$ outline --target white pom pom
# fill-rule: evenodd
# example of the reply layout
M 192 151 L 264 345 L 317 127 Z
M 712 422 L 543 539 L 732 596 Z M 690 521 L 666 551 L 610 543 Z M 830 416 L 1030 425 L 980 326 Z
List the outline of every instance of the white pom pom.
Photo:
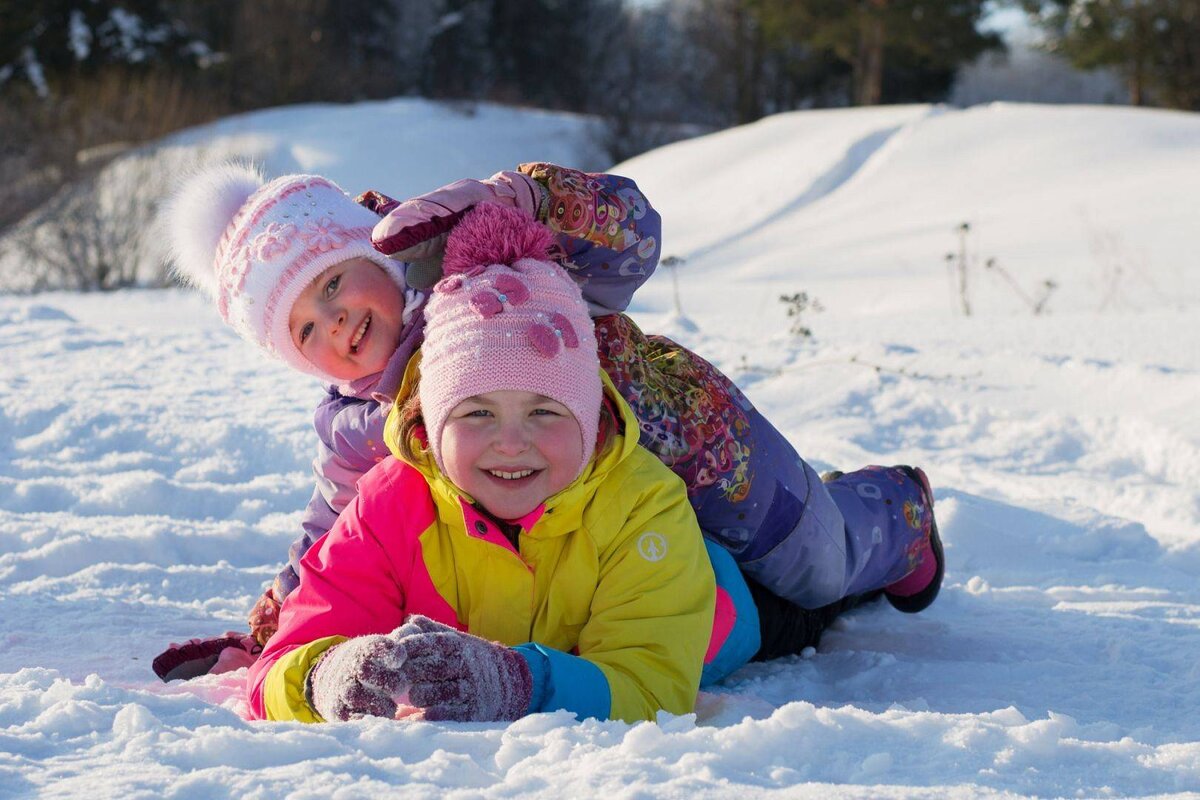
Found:
M 214 267 L 216 251 L 223 234 L 237 212 L 251 195 L 265 183 L 263 176 L 250 165 L 230 163 L 203 170 L 187 178 L 178 192 L 172 197 L 164 211 L 164 218 L 169 237 L 174 274 L 184 282 L 202 289 L 212 297 L 217 294 L 217 280 Z

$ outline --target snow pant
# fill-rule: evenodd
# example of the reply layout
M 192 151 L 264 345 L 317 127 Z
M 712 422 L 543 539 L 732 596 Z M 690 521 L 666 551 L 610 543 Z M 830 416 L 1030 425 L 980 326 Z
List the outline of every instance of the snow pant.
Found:
M 824 484 L 811 466 L 801 459 L 783 436 L 752 409 L 748 412 L 756 419 L 748 445 L 752 451 L 753 477 L 746 495 L 734 501 L 713 490 L 698 493 L 692 500 L 703 533 L 729 550 L 747 576 L 776 595 L 806 609 L 821 609 L 849 596 L 862 595 L 886 587 L 912 572 L 927 536 L 926 515 L 933 512 L 926 507 L 920 486 L 899 468 L 872 466 L 848 473 Z
M 721 680 L 751 661 L 762 661 L 800 653 L 807 647 L 817 647 L 825 629 L 842 613 L 859 605 L 879 599 L 881 591 L 846 597 L 820 608 L 808 610 L 778 596 L 745 575 L 728 552 L 710 541 L 705 541 L 716 579 L 716 604 L 712 636 L 702 669 L 701 686 L 705 687 Z
M 926 537 L 923 526 L 927 519 L 920 487 L 903 472 L 893 468 L 867 467 L 825 485 L 785 438 L 724 374 L 694 353 L 665 337 L 644 335 L 624 314 L 601 316 L 594 320 L 601 365 L 639 420 L 639 441 L 683 480 L 705 537 L 729 551 L 745 574 L 775 594 L 807 609 L 821 608 L 850 595 L 863 594 L 896 582 L 915 568 L 917 554 Z

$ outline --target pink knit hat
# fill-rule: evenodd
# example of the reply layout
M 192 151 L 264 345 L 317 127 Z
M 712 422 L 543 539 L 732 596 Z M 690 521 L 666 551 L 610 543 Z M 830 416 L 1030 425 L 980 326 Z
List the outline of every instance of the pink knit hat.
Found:
M 258 172 L 241 164 L 227 164 L 195 174 L 172 199 L 165 214 L 178 276 L 204 290 L 216 301 L 222 318 L 245 338 L 296 369 L 335 384 L 343 382 L 318 370 L 296 347 L 288 329 L 290 310 L 302 291 L 328 267 L 355 258 L 365 258 L 381 266 L 404 290 L 403 265 L 377 252 L 371 245 L 371 231 L 380 218 L 345 194 L 335 183 L 315 175 L 288 175 L 266 182 Z
M 426 324 L 422 354 L 419 393 L 425 428 L 434 457 L 442 470 L 441 434 L 448 415 L 463 399 L 501 389 L 543 394 L 569 408 L 579 425 L 584 442 L 580 473 L 594 454 L 603 390 L 594 329 L 578 287 L 562 268 L 546 259 L 553 237 L 545 227 L 512 209 L 485 203 L 477 206 L 463 218 L 447 240 L 443 268 L 446 276 L 436 285 L 425 309 Z

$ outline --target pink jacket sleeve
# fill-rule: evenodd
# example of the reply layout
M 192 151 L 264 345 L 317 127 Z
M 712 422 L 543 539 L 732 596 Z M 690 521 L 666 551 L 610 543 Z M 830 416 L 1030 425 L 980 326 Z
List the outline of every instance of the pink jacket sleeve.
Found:
M 401 624 L 404 614 L 404 598 L 389 554 L 380 546 L 369 523 L 360 512 L 361 498 L 357 498 L 339 518 L 334 527 L 311 548 L 301 561 L 301 581 L 299 587 L 289 595 L 281 610 L 279 630 L 270 640 L 248 676 L 248 690 L 252 716 L 265 719 L 262 692 L 263 684 L 272 666 L 283 656 L 299 647 L 317 640 L 336 635 L 348 637 L 389 632 Z
M 328 534 L 318 540 L 300 561 L 300 586 L 289 595 L 281 610 L 279 628 L 248 675 L 247 688 L 252 718 L 265 718 L 263 687 L 272 667 L 291 652 L 321 639 L 388 633 L 400 625 L 408 613 L 421 613 L 446 624 L 458 626 L 453 610 L 436 591 L 419 555 L 419 535 L 434 519 L 433 503 L 424 480 L 415 470 L 390 457 L 368 472 L 360 483 L 361 493 L 346 507 Z

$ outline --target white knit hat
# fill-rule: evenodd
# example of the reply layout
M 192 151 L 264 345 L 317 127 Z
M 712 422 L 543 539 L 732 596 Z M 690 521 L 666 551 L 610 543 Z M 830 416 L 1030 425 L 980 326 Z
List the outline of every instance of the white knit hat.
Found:
M 266 183 L 261 174 L 245 164 L 227 164 L 202 171 L 191 177 L 171 200 L 165 212 L 171 242 L 175 273 L 187 283 L 200 288 L 216 301 L 222 318 L 243 337 L 296 369 L 331 383 L 343 382 L 318 370 L 295 346 L 288 325 L 291 308 L 303 290 L 327 268 L 353 258 L 365 258 L 381 266 L 404 291 L 403 266 L 372 248 L 371 231 L 380 218 L 345 194 L 335 183 L 316 175 L 287 175 Z

